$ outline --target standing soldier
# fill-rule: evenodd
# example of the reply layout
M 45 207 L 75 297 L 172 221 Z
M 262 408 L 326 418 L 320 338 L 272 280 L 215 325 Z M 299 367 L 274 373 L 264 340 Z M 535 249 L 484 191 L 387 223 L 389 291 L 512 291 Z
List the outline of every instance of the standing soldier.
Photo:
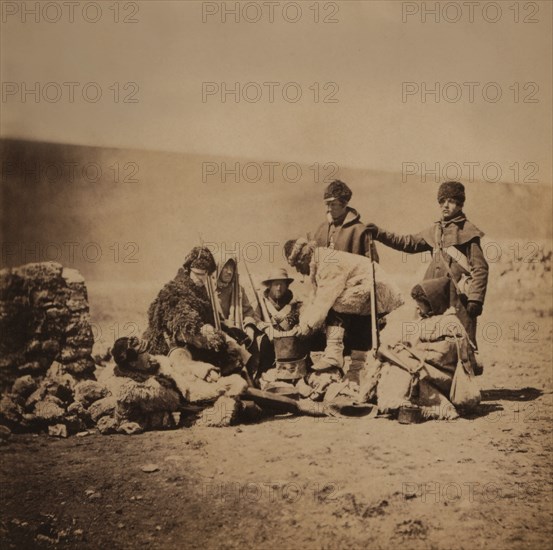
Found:
M 484 233 L 468 220 L 462 210 L 465 200 L 465 189 L 462 183 L 455 181 L 448 181 L 440 185 L 437 197 L 441 212 L 441 219 L 425 230 L 417 234 L 401 236 L 369 224 L 367 228 L 376 240 L 395 249 L 409 253 L 432 252 L 432 259 L 423 280 L 435 279 L 448 276 L 453 282 L 450 293 L 450 306 L 455 307 L 457 315 L 465 328 L 472 343 L 476 348 L 476 334 L 477 318 L 482 312 L 488 282 L 488 265 L 479 242 Z
M 378 254 L 370 233 L 360 219 L 360 214 L 353 208 L 348 205 L 353 193 L 346 183 L 339 180 L 333 180 L 325 190 L 323 199 L 326 207 L 327 221 L 322 223 L 315 233 L 314 238 L 317 247 L 325 247 L 339 251 L 369 257 L 375 262 L 379 261 Z M 366 358 L 366 353 L 372 346 L 372 319 L 370 315 L 340 315 L 332 310 L 326 323 L 327 345 L 342 344 L 345 329 L 346 338 L 344 342 L 346 354 L 351 354 L 354 365 L 362 365 Z M 381 319 L 381 329 L 384 325 L 384 319 Z
M 340 251 L 361 255 L 369 257 L 370 235 L 365 225 L 361 222 L 359 213 L 348 205 L 353 193 L 346 183 L 336 179 L 328 185 L 324 193 L 324 201 L 327 213 L 327 220 L 320 225 L 316 231 L 314 237 L 318 247 L 326 247 Z M 371 249 L 373 261 L 378 262 L 378 255 L 374 243 Z

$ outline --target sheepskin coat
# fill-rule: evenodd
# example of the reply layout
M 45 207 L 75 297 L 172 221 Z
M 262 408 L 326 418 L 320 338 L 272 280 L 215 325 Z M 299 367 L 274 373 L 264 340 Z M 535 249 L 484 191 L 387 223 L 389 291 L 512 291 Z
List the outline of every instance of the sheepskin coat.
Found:
M 150 354 L 167 355 L 171 347 L 187 347 L 195 360 L 203 361 L 219 366 L 224 374 L 240 370 L 243 365 L 237 353 L 229 347 L 227 340 L 222 332 L 213 330 L 209 332 L 201 329 L 206 325 L 214 325 L 214 320 L 210 301 L 205 287 L 196 285 L 191 279 L 188 271 L 181 268 L 174 279 L 170 281 L 163 287 L 154 301 L 148 309 L 148 327 L 143 337 L 148 341 Z
M 313 257 L 310 266 L 310 274 L 314 289 L 312 296 L 300 313 L 300 325 L 316 328 L 321 327 L 331 308 L 338 313 L 342 313 L 358 315 L 370 315 L 370 290 L 372 283 L 372 263 L 367 257 L 322 247 L 314 249 Z M 378 315 L 388 314 L 404 303 L 398 288 L 388 278 L 380 266 L 375 264 L 377 307 Z

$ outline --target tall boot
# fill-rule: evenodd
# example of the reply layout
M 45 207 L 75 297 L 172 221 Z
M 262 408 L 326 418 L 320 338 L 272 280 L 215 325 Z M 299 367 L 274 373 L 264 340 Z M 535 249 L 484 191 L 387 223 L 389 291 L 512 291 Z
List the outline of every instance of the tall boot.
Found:
M 353 382 L 360 385 L 363 380 L 365 372 L 365 363 L 367 356 L 367 351 L 355 350 L 351 350 L 351 361 L 349 369 L 345 376 L 348 381 Z
M 342 369 L 344 364 L 343 354 L 344 348 L 344 328 L 339 326 L 328 326 L 326 329 L 326 346 L 322 356 L 313 366 L 313 370 L 322 370 L 333 367 Z

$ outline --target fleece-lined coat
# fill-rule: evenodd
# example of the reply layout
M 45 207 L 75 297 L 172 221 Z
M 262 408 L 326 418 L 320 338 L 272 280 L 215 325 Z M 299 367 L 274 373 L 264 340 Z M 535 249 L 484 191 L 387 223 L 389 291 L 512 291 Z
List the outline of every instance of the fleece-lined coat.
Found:
M 428 251 L 432 252 L 432 259 L 425 273 L 424 280 L 435 279 L 441 277 L 451 277 L 445 263 L 448 265 L 454 280 L 458 282 L 462 276 L 470 274 L 467 295 L 459 295 L 455 285 L 451 284 L 450 306 L 454 307 L 470 338 L 475 344 L 476 326 L 476 319 L 469 316 L 466 308 L 468 301 L 484 302 L 488 279 L 488 264 L 484 256 L 480 243 L 484 233 L 471 223 L 464 214 L 460 214 L 449 221 L 437 221 L 429 228 L 417 234 L 411 235 L 400 235 L 384 230 L 379 230 L 376 240 L 390 247 L 408 253 L 419 253 Z M 465 256 L 471 271 L 467 273 L 456 259 L 444 253 L 445 262 L 438 249 L 445 249 L 452 246 Z
M 370 290 L 372 283 L 372 264 L 368 257 L 320 247 L 314 250 L 313 256 L 310 266 L 310 272 L 311 280 L 314 286 L 314 293 L 300 313 L 300 325 L 317 328 L 323 324 L 331 308 L 338 313 L 344 313 L 358 315 L 370 315 Z M 379 314 L 387 314 L 403 304 L 400 292 L 394 284 L 388 280 L 382 268 L 375 263 L 377 310 Z
M 222 374 L 229 374 L 241 368 L 241 361 L 236 350 L 232 349 L 222 332 L 201 330 L 204 325 L 215 325 L 210 301 L 205 287 L 196 285 L 190 278 L 188 271 L 181 268 L 174 279 L 164 286 L 148 310 L 148 327 L 143 337 L 148 341 L 148 348 L 151 353 L 161 355 L 167 355 L 171 347 L 187 347 L 195 360 L 207 362 L 221 368 Z
M 175 278 L 167 283 L 160 291 L 148 310 L 148 328 L 145 336 L 148 342 L 148 350 L 154 354 L 166 355 L 169 351 L 171 345 L 184 345 L 193 340 L 197 347 L 214 348 L 222 348 L 224 339 L 222 335 L 217 342 L 210 342 L 201 336 L 201 329 L 204 324 L 214 325 L 214 321 L 209 298 L 205 287 L 196 285 L 191 279 L 186 269 L 180 268 Z M 168 337 L 170 344 L 166 341 Z

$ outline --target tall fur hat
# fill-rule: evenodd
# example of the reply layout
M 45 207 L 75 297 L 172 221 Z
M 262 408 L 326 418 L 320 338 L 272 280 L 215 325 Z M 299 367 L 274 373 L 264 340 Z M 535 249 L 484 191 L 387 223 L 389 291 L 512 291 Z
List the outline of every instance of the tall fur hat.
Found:
M 183 266 L 188 272 L 192 268 L 205 270 L 211 275 L 216 269 L 216 264 L 213 256 L 211 252 L 207 247 L 197 246 L 192 249 L 185 259 Z
M 330 202 L 336 199 L 340 200 L 345 203 L 349 202 L 352 196 L 352 192 L 346 183 L 339 180 L 334 180 L 329 184 L 325 190 L 324 195 L 324 202 Z
M 446 199 L 451 199 L 461 206 L 463 206 L 466 199 L 465 193 L 465 189 L 462 183 L 455 181 L 448 181 L 441 184 L 438 190 L 437 198 L 439 203 Z

